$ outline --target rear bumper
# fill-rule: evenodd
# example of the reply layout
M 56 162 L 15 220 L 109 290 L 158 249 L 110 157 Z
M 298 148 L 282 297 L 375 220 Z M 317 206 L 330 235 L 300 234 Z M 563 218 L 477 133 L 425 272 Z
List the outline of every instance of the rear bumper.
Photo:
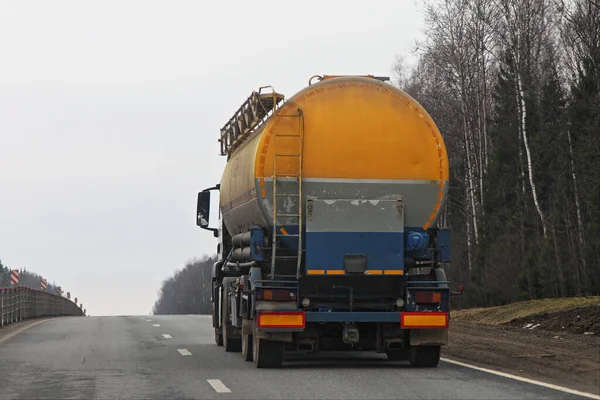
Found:
M 376 332 L 377 339 L 372 336 L 372 343 L 364 342 L 364 348 L 384 349 L 386 342 L 401 342 L 408 341 L 412 345 L 446 345 L 449 321 L 449 313 L 443 312 L 309 312 L 284 310 L 274 311 L 257 312 L 258 324 L 254 334 L 261 338 L 292 343 L 296 340 L 298 334 L 302 336 L 302 332 L 307 332 L 314 339 L 320 330 L 327 328 L 319 324 L 371 323 L 370 327 L 365 326 L 363 332 Z M 388 327 L 382 327 L 377 324 L 384 324 Z
M 331 322 L 340 323 L 348 323 L 352 322 L 357 323 L 364 322 L 376 323 L 380 322 L 385 323 L 399 323 L 403 329 L 443 329 L 448 328 L 449 322 L 449 313 L 441 312 L 303 312 L 305 324 L 310 322 L 323 323 Z M 271 311 L 269 314 L 290 313 L 285 311 Z M 281 329 L 280 325 L 272 328 Z M 297 311 L 293 314 L 300 314 Z

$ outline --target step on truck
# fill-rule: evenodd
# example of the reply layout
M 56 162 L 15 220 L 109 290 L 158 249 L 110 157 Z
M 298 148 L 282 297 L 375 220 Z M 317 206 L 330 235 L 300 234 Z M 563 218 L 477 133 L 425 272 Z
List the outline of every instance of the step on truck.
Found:
M 253 92 L 220 131 L 220 154 L 228 159 L 219 184 L 201 191 L 197 196 L 196 224 L 218 238 L 218 257 L 212 272 L 212 319 L 216 344 L 231 352 L 241 352 L 245 361 L 253 361 L 257 367 L 281 368 L 286 354 L 332 351 L 369 351 L 386 354 L 389 360 L 408 360 L 413 367 L 435 367 L 439 363 L 441 346 L 447 344 L 451 290 L 443 268 L 450 260 L 450 234 L 438 224 L 448 193 L 449 171 L 447 150 L 437 126 L 423 107 L 406 93 L 388 83 L 389 78 L 372 76 L 313 76 L 306 87 L 288 99 L 268 86 Z M 210 227 L 211 192 L 219 195 L 218 226 Z

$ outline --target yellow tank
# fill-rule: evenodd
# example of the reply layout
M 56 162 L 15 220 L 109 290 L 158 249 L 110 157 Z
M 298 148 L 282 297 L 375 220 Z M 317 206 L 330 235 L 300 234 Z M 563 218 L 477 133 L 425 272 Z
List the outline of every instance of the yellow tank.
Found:
M 324 79 L 301 90 L 282 104 L 268 120 L 230 155 L 222 177 L 220 189 L 222 218 L 230 234 L 245 232 L 253 225 L 265 227 L 273 225 L 273 199 L 277 198 L 277 208 L 291 215 L 298 212 L 299 206 L 305 207 L 306 198 L 358 200 L 391 199 L 401 196 L 403 200 L 405 228 L 427 229 L 435 225 L 446 199 L 449 175 L 448 157 L 443 139 L 435 123 L 423 107 L 409 95 L 385 82 L 369 77 L 343 76 Z M 277 157 L 278 196 L 273 196 L 274 161 Z M 277 219 L 277 225 L 286 226 L 297 224 L 297 219 L 282 217 Z M 302 202 L 299 202 L 297 176 L 302 178 Z M 301 153 L 301 172 L 298 165 Z

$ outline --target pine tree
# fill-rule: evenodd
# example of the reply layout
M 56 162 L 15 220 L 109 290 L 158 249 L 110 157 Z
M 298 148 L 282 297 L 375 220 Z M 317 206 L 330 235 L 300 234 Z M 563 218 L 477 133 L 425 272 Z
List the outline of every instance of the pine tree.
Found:
M 571 133 L 575 168 L 578 176 L 578 191 L 581 197 L 584 230 L 583 235 L 583 243 L 579 243 L 581 256 L 578 264 L 582 289 L 583 293 L 589 293 L 600 286 L 600 247 L 598 239 L 598 234 L 600 230 L 600 213 L 598 209 L 600 201 L 600 57 L 600 47 L 596 53 L 584 58 L 576 80 L 571 89 L 572 100 L 569 106 L 569 129 Z

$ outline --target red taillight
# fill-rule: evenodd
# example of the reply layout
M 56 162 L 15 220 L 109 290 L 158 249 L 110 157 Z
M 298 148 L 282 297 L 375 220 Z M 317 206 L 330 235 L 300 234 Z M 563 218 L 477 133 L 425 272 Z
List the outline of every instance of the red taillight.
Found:
M 257 300 L 280 301 L 294 301 L 295 299 L 294 293 L 288 290 L 284 290 L 266 289 L 267 290 L 258 291 L 256 296 Z
M 427 291 L 419 291 L 414 293 L 415 301 L 416 303 L 429 304 L 436 303 L 440 303 L 442 299 L 441 292 Z

